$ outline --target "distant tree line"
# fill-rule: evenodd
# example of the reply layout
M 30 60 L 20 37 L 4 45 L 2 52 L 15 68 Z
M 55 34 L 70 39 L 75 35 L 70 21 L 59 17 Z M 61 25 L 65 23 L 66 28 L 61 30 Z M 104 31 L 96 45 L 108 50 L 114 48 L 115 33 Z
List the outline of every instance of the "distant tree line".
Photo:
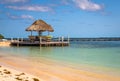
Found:
M 0 39 L 3 39 L 4 37 L 1 33 L 0 35 Z

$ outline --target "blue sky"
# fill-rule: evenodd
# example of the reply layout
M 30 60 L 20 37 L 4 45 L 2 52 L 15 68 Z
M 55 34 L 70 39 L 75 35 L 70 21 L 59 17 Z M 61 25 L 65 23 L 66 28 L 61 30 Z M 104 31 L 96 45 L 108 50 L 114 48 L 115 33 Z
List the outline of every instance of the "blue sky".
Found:
M 31 34 L 29 33 L 31 32 L 26 32 L 25 29 L 31 25 L 35 20 L 41 19 L 45 21 L 53 27 L 55 31 L 52 33 L 50 34 L 53 35 L 55 37 L 63 36 L 78 37 L 120 37 L 120 1 L 118 0 L 0 0 L 0 33 L 4 35 L 6 37 L 26 37 Z M 35 35 L 38 33 L 34 32 L 34 36 Z M 43 33 L 45 35 L 46 33 L 47 32 Z

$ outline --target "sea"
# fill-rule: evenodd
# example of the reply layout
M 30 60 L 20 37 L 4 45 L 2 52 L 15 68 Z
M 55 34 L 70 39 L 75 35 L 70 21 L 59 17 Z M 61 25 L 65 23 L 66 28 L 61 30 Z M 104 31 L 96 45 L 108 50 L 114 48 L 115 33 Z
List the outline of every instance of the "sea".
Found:
M 28 60 L 33 60 L 37 62 L 39 62 L 38 60 L 42 58 L 43 59 L 48 59 L 54 61 L 58 63 L 69 64 L 67 65 L 71 64 L 75 65 L 74 67 L 80 66 L 84 66 L 88 67 L 88 66 L 96 68 L 104 68 L 104 70 L 115 71 L 119 74 L 120 74 L 120 41 L 71 41 L 70 44 L 70 46 L 60 47 L 42 47 L 36 46 L 38 47 L 32 46 L 34 47 L 23 46 L 17 47 L 13 46 L 7 47 L 0 47 L 0 52 L 5 54 L 9 54 L 15 56 L 21 56 L 23 58 L 31 58 Z

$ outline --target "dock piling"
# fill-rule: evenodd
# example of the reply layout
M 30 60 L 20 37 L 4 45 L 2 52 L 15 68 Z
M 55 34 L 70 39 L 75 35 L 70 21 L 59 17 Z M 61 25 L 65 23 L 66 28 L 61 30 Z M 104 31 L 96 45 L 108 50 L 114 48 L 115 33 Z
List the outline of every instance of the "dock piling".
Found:
M 41 46 L 42 40 L 40 36 L 39 40 L 40 48 Z
M 64 37 L 64 36 L 62 36 L 62 45 L 63 47 Z
M 21 38 L 21 42 L 23 42 L 23 38 Z
M 19 48 L 19 36 L 17 39 L 17 45 Z
M 11 42 L 13 42 L 13 38 L 11 36 Z

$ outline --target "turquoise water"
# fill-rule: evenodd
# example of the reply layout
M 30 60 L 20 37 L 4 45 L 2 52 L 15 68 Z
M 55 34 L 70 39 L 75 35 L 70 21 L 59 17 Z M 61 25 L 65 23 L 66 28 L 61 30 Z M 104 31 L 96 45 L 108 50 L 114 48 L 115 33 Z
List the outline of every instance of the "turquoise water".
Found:
M 115 69 L 120 70 L 120 41 L 102 41 L 104 42 L 98 41 L 87 42 L 83 41 L 84 42 L 80 41 L 76 41 L 78 42 L 71 42 L 70 46 L 66 47 L 40 47 L 42 48 L 38 47 L 0 47 L 0 52 L 7 52 L 8 55 L 8 53 L 10 54 L 18 56 L 29 57 L 37 60 L 41 58 L 54 60 L 55 61 L 77 64 L 78 65 L 88 65 L 92 66 L 103 67 Z M 5 54 L 7 53 L 3 53 Z

